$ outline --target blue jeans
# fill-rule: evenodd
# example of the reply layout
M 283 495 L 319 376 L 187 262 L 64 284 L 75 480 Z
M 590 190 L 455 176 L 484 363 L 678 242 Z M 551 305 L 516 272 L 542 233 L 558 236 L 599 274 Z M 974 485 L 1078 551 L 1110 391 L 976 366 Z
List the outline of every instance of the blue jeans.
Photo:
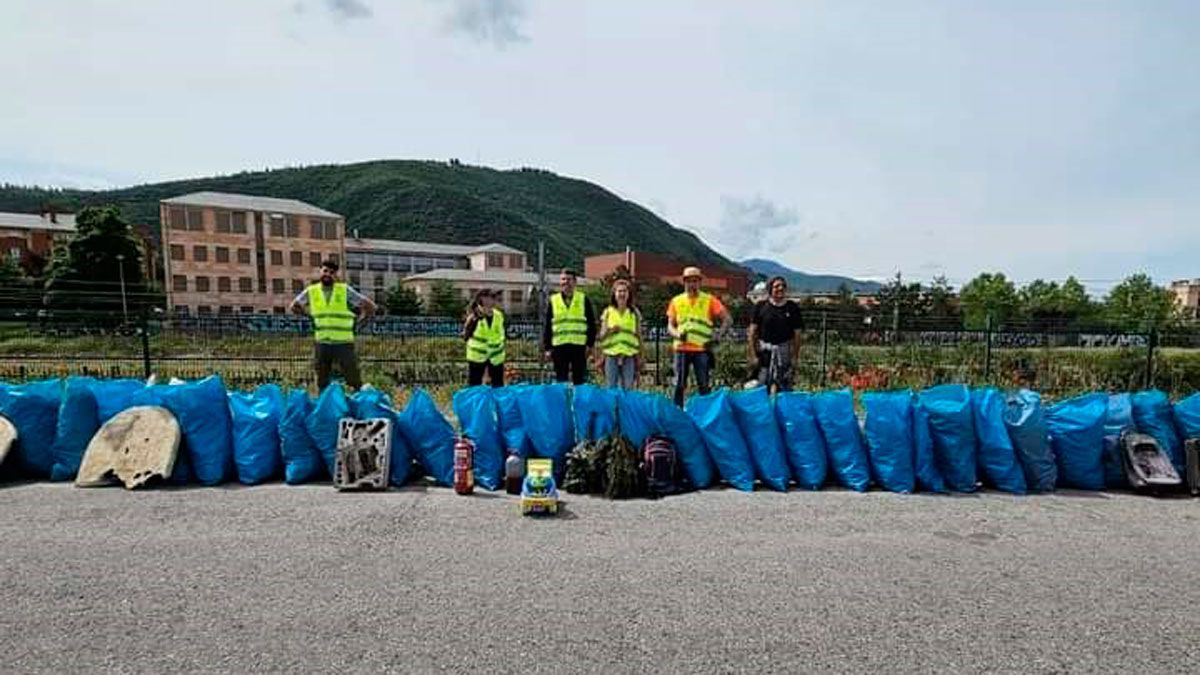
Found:
M 709 352 L 676 352 L 674 356 L 674 370 L 675 376 L 674 399 L 677 406 L 684 407 L 684 396 L 689 369 L 694 368 L 696 384 L 700 394 L 706 394 L 710 392 L 710 372 L 711 362 Z
M 621 357 L 617 356 L 605 356 L 604 367 L 606 386 L 610 388 L 634 389 L 637 372 L 636 371 L 636 357 L 632 356 Z

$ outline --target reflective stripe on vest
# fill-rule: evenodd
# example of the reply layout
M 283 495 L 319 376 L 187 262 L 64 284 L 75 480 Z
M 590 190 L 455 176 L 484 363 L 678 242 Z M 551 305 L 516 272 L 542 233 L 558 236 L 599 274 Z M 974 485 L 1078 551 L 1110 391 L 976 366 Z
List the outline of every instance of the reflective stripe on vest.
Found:
M 496 365 L 502 364 L 506 361 L 504 315 L 499 309 L 493 309 L 493 314 L 490 323 L 481 318 L 476 324 L 472 336 L 468 339 L 466 347 L 466 361 L 473 363 L 483 363 L 487 362 Z
M 676 350 L 685 345 L 700 350 L 704 349 L 711 340 L 713 332 L 713 323 L 710 315 L 712 296 L 706 293 L 700 292 L 694 303 L 690 301 L 686 293 L 676 296 L 672 301 L 676 326 L 686 340 L 676 338 L 673 342 L 673 346 Z
M 568 308 L 563 299 L 561 293 L 554 294 L 550 300 L 552 311 L 552 346 L 569 345 L 587 345 L 587 325 L 584 295 L 578 291 L 573 294 L 571 304 Z
M 355 341 L 354 329 L 355 317 L 349 305 L 347 285 L 343 283 L 335 283 L 327 301 L 320 282 L 309 286 L 307 290 L 310 314 L 314 324 L 316 342 L 330 344 L 351 343 Z
M 602 352 L 607 356 L 630 356 L 637 355 L 640 350 L 640 341 L 638 335 L 637 315 L 634 311 L 628 309 L 623 313 L 610 306 L 603 311 L 602 322 L 610 330 L 615 327 L 622 329 L 616 333 L 609 332 L 602 343 Z

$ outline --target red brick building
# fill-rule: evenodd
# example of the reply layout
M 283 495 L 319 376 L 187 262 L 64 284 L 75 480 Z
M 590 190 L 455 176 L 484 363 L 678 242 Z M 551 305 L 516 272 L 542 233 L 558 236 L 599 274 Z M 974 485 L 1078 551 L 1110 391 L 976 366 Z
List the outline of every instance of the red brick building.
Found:
M 679 282 L 683 267 L 696 264 L 704 274 L 703 289 L 726 296 L 745 296 L 750 288 L 750 273 L 745 269 L 733 267 L 724 268 L 678 260 L 658 254 L 634 251 L 589 256 L 585 259 L 583 274 L 590 279 L 602 279 L 624 264 L 637 283 L 660 284 Z
M 22 268 L 28 275 L 38 275 L 49 260 L 56 245 L 69 241 L 75 230 L 75 217 L 71 214 L 58 214 L 50 211 L 40 214 L 9 213 L 0 213 L 0 252 Z

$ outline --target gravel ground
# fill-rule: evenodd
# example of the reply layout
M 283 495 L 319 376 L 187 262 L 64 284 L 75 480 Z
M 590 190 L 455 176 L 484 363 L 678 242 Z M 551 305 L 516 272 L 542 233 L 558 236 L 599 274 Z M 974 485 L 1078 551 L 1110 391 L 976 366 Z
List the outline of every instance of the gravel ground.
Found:
M 329 486 L 185 489 L 136 492 L 45 484 L 0 485 L 0 652 L 4 671 L 109 669 L 250 671 L 254 670 L 723 671 L 847 671 L 1170 672 L 1194 668 L 1200 624 L 1200 501 L 1087 492 L 1020 498 L 991 493 L 957 497 L 713 491 L 648 502 L 617 503 L 574 497 L 558 519 L 521 518 L 511 497 L 483 493 L 466 499 L 444 489 L 409 488 L 382 494 L 337 494 Z

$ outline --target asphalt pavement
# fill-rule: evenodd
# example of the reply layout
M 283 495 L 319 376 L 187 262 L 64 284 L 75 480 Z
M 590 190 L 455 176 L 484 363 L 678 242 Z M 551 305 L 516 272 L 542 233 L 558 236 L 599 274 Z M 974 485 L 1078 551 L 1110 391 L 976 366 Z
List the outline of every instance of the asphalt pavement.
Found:
M 522 518 L 512 497 L 484 492 L 465 498 L 446 489 L 414 487 L 377 494 L 338 494 L 330 486 L 125 490 L 38 483 L 0 485 L 0 668 L 7 672 L 99 669 L 133 671 L 317 671 L 346 670 L 579 672 L 816 671 L 847 672 L 1185 672 L 1200 660 L 1200 499 L 1158 499 L 1126 494 L 1074 493 L 1019 498 L 996 493 L 967 496 L 908 496 L 838 491 L 746 494 L 720 489 L 654 501 L 611 502 L 596 498 L 571 498 L 559 518 Z

